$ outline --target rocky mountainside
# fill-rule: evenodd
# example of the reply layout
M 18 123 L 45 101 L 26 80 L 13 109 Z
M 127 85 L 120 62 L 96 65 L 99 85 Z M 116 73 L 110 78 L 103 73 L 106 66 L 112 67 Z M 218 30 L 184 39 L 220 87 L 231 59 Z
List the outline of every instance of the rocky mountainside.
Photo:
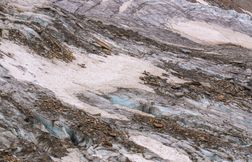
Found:
M 240 162 L 252 162 L 252 2 L 248 0 L 36 0 L 0 0 L 0 162 L 85 162 L 89 161 L 155 162 L 221 162 L 225 161 Z

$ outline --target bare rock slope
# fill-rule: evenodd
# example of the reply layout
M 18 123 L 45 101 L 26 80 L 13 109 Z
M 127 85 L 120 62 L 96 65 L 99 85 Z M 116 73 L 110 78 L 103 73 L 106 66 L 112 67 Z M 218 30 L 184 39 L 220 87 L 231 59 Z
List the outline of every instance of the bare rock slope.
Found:
M 19 161 L 43 162 L 47 161 L 64 162 L 105 161 L 140 162 L 151 161 L 162 162 L 221 161 L 252 162 L 252 156 L 252 3 L 248 0 L 237 1 L 225 0 L 109 0 L 0 0 L 0 161 L 8 162 Z

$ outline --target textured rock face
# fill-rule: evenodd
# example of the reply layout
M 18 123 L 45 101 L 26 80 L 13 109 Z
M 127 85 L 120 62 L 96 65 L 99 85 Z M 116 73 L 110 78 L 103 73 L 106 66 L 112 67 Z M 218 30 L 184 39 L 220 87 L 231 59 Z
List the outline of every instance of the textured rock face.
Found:
M 1 0 L 0 5 L 0 161 L 54 161 L 58 162 L 87 161 L 165 161 L 178 162 L 201 161 L 252 161 L 252 29 L 251 2 L 247 0 L 239 1 L 191 0 L 116 0 L 42 0 L 38 1 L 12 0 Z

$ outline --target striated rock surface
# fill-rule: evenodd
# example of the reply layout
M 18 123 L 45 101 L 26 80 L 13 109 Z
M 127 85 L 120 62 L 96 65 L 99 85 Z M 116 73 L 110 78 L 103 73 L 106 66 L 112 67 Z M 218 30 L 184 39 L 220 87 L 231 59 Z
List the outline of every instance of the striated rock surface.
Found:
M 105 161 L 140 162 L 151 161 L 158 162 L 225 161 L 252 162 L 252 3 L 248 0 L 233 1 L 224 0 L 62 0 L 0 0 L 0 161 L 13 162 L 48 162 L 66 162 Z

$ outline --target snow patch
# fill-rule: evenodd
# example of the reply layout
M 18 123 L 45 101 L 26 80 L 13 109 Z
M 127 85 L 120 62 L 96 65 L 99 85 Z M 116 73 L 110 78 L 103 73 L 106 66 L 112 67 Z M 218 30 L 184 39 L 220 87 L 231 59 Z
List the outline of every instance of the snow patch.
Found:
M 248 11 L 241 8 L 240 8 L 243 12 L 251 16 L 252 16 L 252 13 Z
M 133 0 L 128 0 L 130 1 L 125 2 L 121 5 L 119 9 L 119 13 L 121 13 L 127 10 L 128 7 L 132 4 Z
M 231 29 L 220 26 L 216 24 L 212 24 L 204 22 L 194 21 L 183 21 L 180 20 L 176 21 L 172 21 L 169 25 L 172 29 L 174 31 L 181 34 L 181 35 L 198 43 L 207 44 L 225 44 L 230 43 L 242 46 L 246 48 L 252 49 L 252 38 L 248 35 L 235 31 Z
M 62 159 L 51 157 L 54 162 L 81 162 L 86 161 L 85 159 L 78 149 L 68 149 L 69 153 L 67 156 L 60 158 Z
M 67 103 L 75 106 L 92 114 L 100 114 L 104 117 L 124 120 L 128 120 L 126 117 L 118 114 L 111 114 L 96 107 L 91 106 L 80 101 L 75 95 L 76 94 L 87 91 L 92 91 L 98 93 L 107 93 L 115 91 L 118 88 L 131 88 L 140 89 L 152 92 L 154 90 L 141 83 L 140 77 L 145 70 L 151 73 L 151 74 L 160 76 L 164 71 L 157 67 L 146 61 L 125 55 L 116 55 L 105 57 L 94 55 L 83 54 L 78 51 L 75 51 L 76 60 L 70 63 L 62 62 L 58 60 L 50 60 L 31 53 L 26 47 L 17 45 L 9 41 L 3 41 L 0 46 L 1 51 L 12 54 L 12 57 L 4 56 L 0 64 L 7 69 L 11 75 L 18 79 L 31 82 L 53 91 L 58 98 Z M 85 64 L 86 68 L 82 68 L 80 64 Z
M 147 137 L 140 135 L 134 136 L 134 135 L 130 137 L 130 140 L 134 142 L 139 145 L 148 149 L 154 153 L 158 155 L 162 158 L 171 162 L 191 162 L 191 161 L 188 156 L 185 155 L 179 152 L 175 149 L 171 147 L 166 146 L 160 142 L 149 137 Z
M 210 4 L 203 0 L 198 0 L 196 1 L 204 5 L 208 5 Z

